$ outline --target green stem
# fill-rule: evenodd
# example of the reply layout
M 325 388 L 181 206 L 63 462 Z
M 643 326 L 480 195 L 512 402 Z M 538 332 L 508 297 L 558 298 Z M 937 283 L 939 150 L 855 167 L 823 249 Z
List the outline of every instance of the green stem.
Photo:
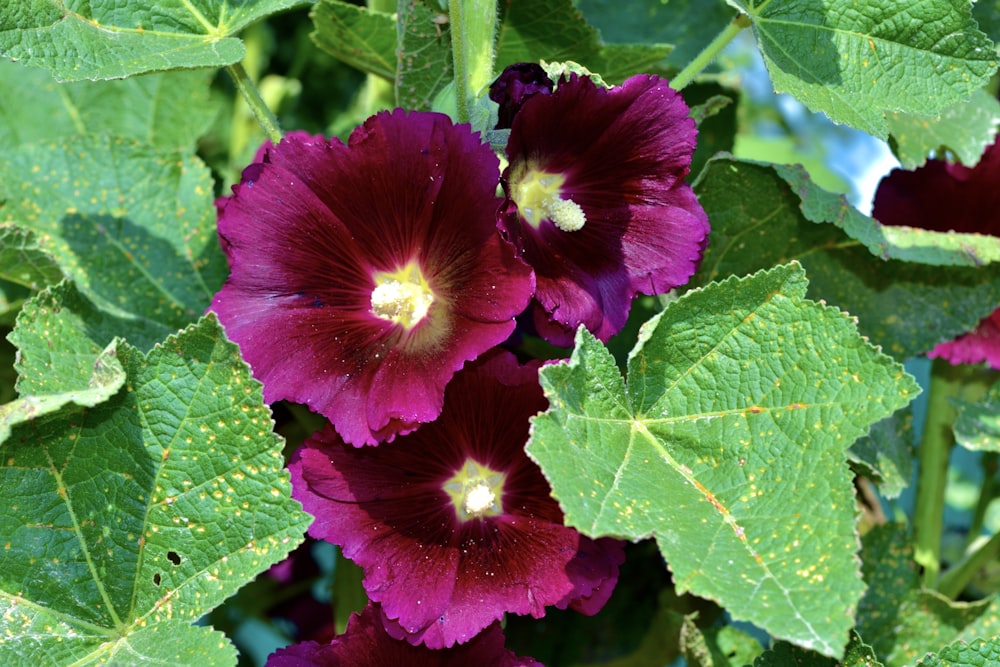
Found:
M 983 473 L 983 478 L 978 499 L 970 525 L 967 538 L 967 547 L 971 545 L 979 536 L 983 526 L 988 507 L 997 494 L 996 477 L 1000 461 L 996 452 L 983 452 L 980 463 Z
M 923 567 L 923 581 L 925 586 L 932 588 L 936 586 L 940 568 L 941 543 L 943 530 L 943 517 L 949 456 L 953 441 L 952 426 L 955 414 L 949 399 L 957 393 L 961 385 L 961 375 L 946 361 L 935 359 L 932 366 L 926 421 L 919 449 L 919 475 L 917 483 L 914 516 L 915 561 Z
M 492 78 L 495 55 L 495 35 L 497 16 L 496 0 L 449 0 L 449 18 L 455 79 L 455 90 L 457 109 L 457 121 L 461 123 L 470 122 L 472 105 L 477 97 L 489 84 Z
M 986 541 L 943 575 L 938 584 L 938 591 L 949 598 L 954 599 L 963 591 L 968 584 L 985 565 L 997 559 L 1000 554 L 1000 534 L 995 534 Z
M 238 62 L 226 68 L 251 111 L 265 133 L 272 143 L 277 144 L 282 137 L 277 118 L 264 101 L 259 90 L 245 70 L 242 63 Z
M 676 90 L 681 90 L 705 69 L 732 40 L 741 32 L 752 25 L 750 17 L 741 13 L 735 17 L 725 29 L 697 56 L 671 80 L 670 85 Z

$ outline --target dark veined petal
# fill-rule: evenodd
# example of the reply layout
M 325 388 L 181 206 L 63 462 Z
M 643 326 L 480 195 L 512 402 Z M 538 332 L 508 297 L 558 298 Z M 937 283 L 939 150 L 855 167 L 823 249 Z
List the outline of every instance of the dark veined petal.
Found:
M 465 367 L 449 385 L 444 410 L 437 420 L 378 448 L 350 448 L 329 428 L 307 440 L 290 465 L 294 495 L 315 518 L 309 534 L 341 546 L 342 552 L 365 570 L 364 586 L 371 599 L 380 603 L 389 634 L 437 649 L 465 642 L 508 612 L 541 617 L 549 605 L 595 614 L 613 590 L 623 556 L 622 543 L 608 539 L 594 541 L 563 525 L 561 513 L 540 470 L 524 453 L 530 417 L 547 407 L 537 379 L 537 366 L 520 367 L 511 353 L 496 351 Z M 472 491 L 464 495 L 464 506 L 448 493 L 449 483 L 469 468 L 497 474 L 487 502 L 472 510 Z
M 501 226 L 536 273 L 537 284 L 534 305 L 538 330 L 553 343 L 571 345 L 576 327 L 582 324 L 603 341 L 623 327 L 635 294 L 661 294 L 685 283 L 698 267 L 710 231 L 707 217 L 685 180 L 695 145 L 696 127 L 683 100 L 663 79 L 643 74 L 609 90 L 573 74 L 550 95 L 536 95 L 527 100 L 515 118 L 507 150 L 510 163 L 503 176 L 508 197 L 501 214 Z
M 244 173 L 242 181 L 220 211 L 218 230 L 230 262 L 231 275 L 211 304 L 231 339 L 239 344 L 269 402 L 282 399 L 303 403 L 330 419 L 345 440 L 355 445 L 374 444 L 414 429 L 440 414 L 445 386 L 461 365 L 506 339 L 514 327 L 513 318 L 524 309 L 533 290 L 533 275 L 495 228 L 497 159 L 465 125 L 453 125 L 444 114 L 395 112 L 377 114 L 353 132 L 348 145 L 298 133 L 267 149 Z

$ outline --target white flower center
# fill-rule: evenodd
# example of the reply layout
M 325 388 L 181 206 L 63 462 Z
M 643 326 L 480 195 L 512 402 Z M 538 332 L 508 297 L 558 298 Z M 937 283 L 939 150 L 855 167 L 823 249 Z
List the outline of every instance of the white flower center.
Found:
M 480 516 L 487 510 L 493 508 L 497 497 L 484 481 L 480 481 L 471 488 L 466 489 L 464 509 L 469 516 Z

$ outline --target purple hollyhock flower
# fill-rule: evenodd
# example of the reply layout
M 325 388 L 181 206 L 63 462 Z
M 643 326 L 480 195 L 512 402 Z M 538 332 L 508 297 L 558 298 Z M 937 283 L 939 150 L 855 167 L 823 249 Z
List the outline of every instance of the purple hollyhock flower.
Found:
M 520 658 L 504 647 L 504 636 L 498 622 L 493 624 L 466 644 L 438 651 L 389 637 L 378 617 L 377 605 L 369 604 L 361 613 L 352 615 L 344 633 L 328 644 L 305 642 L 281 649 L 269 656 L 266 667 L 382 667 L 390 666 L 411 667 L 467 667 L 471 665 L 478 667 L 545 667 L 532 658 Z
M 607 538 L 592 540 L 563 525 L 563 515 L 538 467 L 524 453 L 530 418 L 548 406 L 537 379 L 537 364 L 521 367 L 511 353 L 498 350 L 465 367 L 449 384 L 441 417 L 412 433 L 375 448 L 354 448 L 345 443 L 329 428 L 309 438 L 290 463 L 294 495 L 315 518 L 309 534 L 339 545 L 346 556 L 365 569 L 363 584 L 371 599 L 380 603 L 388 633 L 438 649 L 467 641 L 508 612 L 542 617 L 548 604 L 594 614 L 605 604 L 615 584 L 624 555 L 622 542 Z
M 267 402 L 283 399 L 303 403 L 330 419 L 345 440 L 357 446 L 387 440 L 436 418 L 442 408 L 445 385 L 461 366 L 507 338 L 533 290 L 533 274 L 496 231 L 495 220 L 498 159 L 465 125 L 453 125 L 444 114 L 395 111 L 376 114 L 353 132 L 347 146 L 339 141 L 291 135 L 262 153 L 262 161 L 250 165 L 222 209 L 217 226 L 232 272 L 211 306 L 263 385 Z
M 685 283 L 696 270 L 709 237 L 708 218 L 684 178 L 689 172 L 697 131 L 684 100 L 662 78 L 640 74 L 609 90 L 573 73 L 549 95 L 532 95 L 515 115 L 507 148 L 509 163 L 503 177 L 508 200 L 501 212 L 501 227 L 536 273 L 536 291 L 533 306 L 535 324 L 543 338 L 560 345 L 571 345 L 576 328 L 582 323 L 598 338 L 605 341 L 624 327 L 635 294 L 661 294 Z
M 924 166 L 912 171 L 895 169 L 880 182 L 874 198 L 872 215 L 882 224 L 894 226 L 908 226 L 943 232 L 975 233 L 1000 236 L 1000 149 L 1000 139 L 986 149 L 977 165 L 971 168 L 941 160 L 928 160 Z M 943 358 L 954 364 L 973 364 L 986 362 L 993 368 L 1000 369 L 1000 308 L 982 320 L 975 329 L 951 341 L 939 344 L 927 356 L 931 358 Z

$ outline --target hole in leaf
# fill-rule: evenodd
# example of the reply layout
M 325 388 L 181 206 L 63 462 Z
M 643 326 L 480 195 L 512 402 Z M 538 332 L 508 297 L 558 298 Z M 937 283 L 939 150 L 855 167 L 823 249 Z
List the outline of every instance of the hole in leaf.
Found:
M 157 586 L 159 586 L 161 582 L 161 577 L 159 573 L 155 573 L 153 576 L 153 583 Z
M 181 557 L 176 552 L 172 551 L 168 551 L 166 555 L 168 560 L 175 566 L 180 565 L 181 561 Z

